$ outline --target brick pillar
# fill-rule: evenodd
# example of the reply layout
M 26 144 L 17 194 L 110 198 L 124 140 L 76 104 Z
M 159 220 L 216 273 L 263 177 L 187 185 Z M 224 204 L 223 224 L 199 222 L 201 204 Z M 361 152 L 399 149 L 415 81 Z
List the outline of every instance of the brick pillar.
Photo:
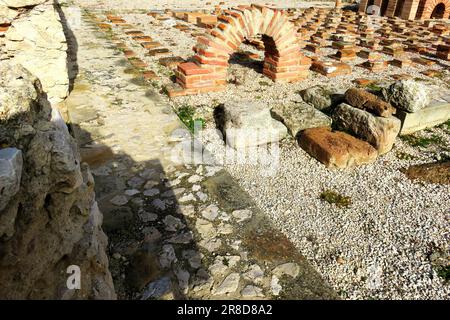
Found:
M 361 12 L 365 13 L 367 8 L 368 0 L 361 0 L 359 4 L 359 8 L 358 11 Z
M 388 6 L 387 9 L 385 16 L 390 17 L 394 17 L 398 0 L 389 0 Z
M 308 76 L 311 63 L 310 59 L 301 54 L 301 47 L 297 37 L 297 27 L 289 21 L 289 16 L 282 11 L 262 6 L 252 5 L 224 11 L 218 18 L 217 27 L 208 31 L 205 35 L 197 38 L 197 44 L 193 47 L 195 54 L 192 58 L 192 62 L 179 64 L 175 73 L 176 81 L 183 90 L 168 92 L 172 96 L 224 90 L 226 85 L 228 62 L 230 55 L 236 52 L 243 40 L 252 38 L 258 34 L 262 34 L 265 47 L 265 56 L 263 73 L 274 81 L 285 81 L 290 82 L 302 80 Z
M 414 20 L 416 15 L 420 0 L 406 0 L 404 4 L 403 9 L 401 13 L 401 18 L 403 19 L 410 20 Z

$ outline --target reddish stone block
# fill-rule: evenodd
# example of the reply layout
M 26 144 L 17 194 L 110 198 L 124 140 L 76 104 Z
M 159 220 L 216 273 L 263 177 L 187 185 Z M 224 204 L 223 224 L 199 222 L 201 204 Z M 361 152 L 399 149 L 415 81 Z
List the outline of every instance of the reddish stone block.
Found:
M 363 78 L 357 78 L 358 79 L 354 79 L 352 82 L 362 87 L 365 87 L 376 82 L 377 81 L 369 79 Z
M 6 33 L 8 30 L 10 26 L 9 24 L 3 24 L 1 25 L 0 26 L 0 33 Z
M 129 59 L 129 61 L 134 67 L 139 68 L 145 68 L 149 66 L 143 61 L 139 59 L 133 58 L 134 59 Z
M 166 48 L 160 48 L 156 49 L 148 50 L 147 55 L 152 57 L 155 56 L 165 55 L 170 54 L 170 50 L 169 50 Z
M 412 60 L 414 63 L 426 66 L 431 66 L 435 64 L 436 62 L 436 61 L 429 59 L 421 57 L 415 57 L 417 58 L 413 58 Z
M 154 49 L 162 46 L 162 44 L 158 42 L 142 42 L 141 45 L 143 48 L 148 49 Z
M 126 50 L 123 52 L 124 54 L 127 58 L 131 58 L 136 56 L 136 53 L 134 51 L 130 50 Z
M 372 61 L 368 60 L 361 65 L 361 67 L 365 68 L 373 72 L 378 72 L 386 69 L 387 65 L 387 62 L 383 61 Z
M 198 65 L 192 62 L 185 62 L 187 63 L 182 63 L 178 65 L 178 71 L 185 75 L 191 75 L 208 74 L 212 71 L 206 68 L 202 68 Z
M 145 34 L 141 31 L 134 30 L 130 31 L 126 31 L 125 34 L 133 37 L 136 36 L 142 36 Z
M 311 70 L 312 70 L 321 74 L 328 77 L 333 77 L 343 75 L 351 74 L 351 67 L 348 65 L 344 63 L 336 62 L 329 62 L 313 61 L 311 68 Z
M 112 29 L 112 26 L 110 24 L 104 23 L 98 23 L 97 26 L 101 29 L 107 30 L 108 29 Z
M 398 58 L 400 59 L 396 59 L 389 61 L 389 64 L 393 66 L 401 68 L 406 67 L 408 67 L 412 65 L 412 61 L 410 59 L 406 58 Z
M 156 74 L 155 72 L 151 71 L 145 71 L 142 73 L 144 78 L 147 80 L 154 80 L 159 78 Z
M 395 80 L 404 80 L 411 79 L 412 77 L 411 75 L 407 74 L 395 74 L 391 75 L 391 79 L 392 78 Z
M 441 71 L 432 69 L 427 70 L 421 72 L 421 73 L 429 77 L 434 77 L 441 74 Z
M 154 40 L 149 36 L 133 36 L 132 39 L 141 43 L 144 42 L 151 42 Z

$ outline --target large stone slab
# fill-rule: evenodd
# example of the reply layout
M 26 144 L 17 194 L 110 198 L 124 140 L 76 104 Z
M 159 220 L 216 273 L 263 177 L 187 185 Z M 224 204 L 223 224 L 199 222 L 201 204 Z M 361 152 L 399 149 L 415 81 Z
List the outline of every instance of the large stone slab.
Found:
M 287 129 L 282 123 L 272 118 L 269 107 L 265 103 L 245 101 L 243 102 L 229 102 L 224 105 L 224 123 L 223 130 L 226 137 L 226 144 L 234 148 L 243 148 L 267 144 L 272 142 L 276 142 L 284 138 L 287 134 Z
M 361 139 L 368 142 L 378 150 L 379 154 L 384 154 L 390 151 L 400 130 L 401 122 L 398 118 L 392 116 L 390 117 L 377 117 L 368 112 L 351 106 L 344 103 L 338 106 L 333 113 L 332 117 L 335 124 L 339 129 L 352 132 L 356 136 Z
M 11 198 L 19 191 L 22 172 L 23 161 L 22 156 L 22 152 L 15 148 L 6 148 L 0 150 L 0 211 L 2 211 L 6 206 Z
M 282 121 L 287 128 L 290 134 L 295 137 L 303 130 L 311 128 L 331 126 L 332 119 L 308 103 L 302 102 L 298 103 L 290 103 L 279 105 L 273 108 L 272 109 L 272 113 L 275 119 Z
M 336 131 L 332 132 L 329 128 L 324 127 L 320 128 L 314 128 L 303 131 L 299 139 L 299 145 L 310 155 L 330 168 L 345 168 L 374 162 L 376 159 L 378 154 L 375 148 L 374 148 L 368 143 L 343 132 Z
M 412 113 L 400 110 L 397 112 L 396 116 L 401 120 L 402 124 L 400 132 L 400 135 L 407 135 L 426 128 L 433 127 L 437 125 L 441 124 L 450 119 L 450 102 L 434 102 L 429 106 L 416 112 Z

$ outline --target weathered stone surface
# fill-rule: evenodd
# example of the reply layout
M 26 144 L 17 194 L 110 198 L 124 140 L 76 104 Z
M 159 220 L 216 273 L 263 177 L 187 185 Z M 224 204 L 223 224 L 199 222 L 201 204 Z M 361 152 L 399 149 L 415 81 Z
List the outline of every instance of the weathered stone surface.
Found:
M 172 288 L 172 284 L 170 278 L 166 276 L 159 279 L 155 281 L 150 283 L 145 290 L 143 294 L 141 299 L 143 300 L 160 298 L 161 297 L 168 293 Z
M 300 271 L 300 267 L 295 263 L 289 262 L 290 263 L 285 263 L 278 266 L 271 272 L 276 276 L 280 278 L 284 275 L 287 275 L 293 278 L 297 277 Z
M 2 252 L 0 259 L 0 298 L 5 299 L 60 299 L 115 298 L 114 288 L 108 268 L 108 261 L 105 251 L 107 239 L 101 228 L 103 217 L 99 210 L 95 199 L 93 178 L 87 166 L 81 165 L 76 144 L 65 126 L 51 120 L 51 108 L 36 77 L 20 66 L 13 66 L 2 63 L 0 69 L 0 144 L 20 149 L 23 156 L 22 174 L 20 188 L 16 194 L 0 212 L 0 245 Z M 67 268 L 71 265 L 78 265 L 81 271 L 81 290 L 70 290 L 66 288 Z
M 390 151 L 400 130 L 401 122 L 398 118 L 392 116 L 390 117 L 379 117 L 375 116 L 370 113 L 343 103 L 338 106 L 333 113 L 333 120 L 338 129 L 351 132 L 361 139 L 368 142 L 378 150 L 379 154 L 384 154 Z
M 276 142 L 284 138 L 287 134 L 287 129 L 282 123 L 272 118 L 269 107 L 263 103 L 253 102 L 230 102 L 225 104 L 224 109 L 224 132 L 227 144 L 234 148 L 242 148 L 267 144 L 267 143 Z
M 251 298 L 260 297 L 264 297 L 263 292 L 262 294 L 262 289 L 258 287 L 252 285 L 248 285 L 241 291 L 241 295 L 245 298 Z
M 346 168 L 349 167 L 364 164 L 371 163 L 375 161 L 377 157 L 377 151 L 369 143 L 362 141 L 343 132 L 333 132 L 328 128 L 317 128 L 307 129 L 300 135 L 299 144 L 305 151 L 328 167 Z
M 5 36 L 5 49 L 11 62 L 23 65 L 26 69 L 39 78 L 51 104 L 59 102 L 67 96 L 69 84 L 67 65 L 67 46 L 66 39 L 59 16 L 52 2 L 47 2 L 33 8 L 13 21 Z
M 8 24 L 12 22 L 18 15 L 18 11 L 10 8 L 2 4 L 1 0 L 0 3 L 0 24 Z
M 3 149 L 0 149 L 0 211 L 4 209 L 10 200 L 19 190 L 22 172 L 22 167 L 23 163 L 22 156 L 22 152 L 15 148 L 7 148 Z
M 450 184 L 450 161 L 440 163 L 433 163 L 418 165 L 414 165 L 402 170 L 406 175 L 406 176 L 412 180 L 417 180 L 428 183 L 443 184 Z
M 4 5 L 11 8 L 19 8 L 35 6 L 43 3 L 47 1 L 48 0 L 1 0 L 0 3 L 0 5 Z
M 227 276 L 221 284 L 215 289 L 214 294 L 215 295 L 222 295 L 230 293 L 235 293 L 238 288 L 240 279 L 240 275 L 237 273 L 231 273 L 231 274 Z
M 319 110 L 324 110 L 343 101 L 343 96 L 335 92 L 328 88 L 318 85 L 304 90 L 300 93 L 302 97 L 305 102 L 310 104 Z
M 428 106 L 430 102 L 430 97 L 428 88 L 422 83 L 409 79 L 411 80 L 401 80 L 397 81 L 391 85 L 388 89 L 383 89 L 383 94 L 386 100 L 396 107 L 400 109 L 404 110 L 408 112 L 415 112 Z
M 244 210 L 236 210 L 232 212 L 232 215 L 236 220 L 239 223 L 243 222 L 250 219 L 252 216 L 252 211 L 247 209 L 242 209 Z
M 345 95 L 345 99 L 351 106 L 371 112 L 379 116 L 385 117 L 389 117 L 397 111 L 390 104 L 367 91 L 363 89 L 355 88 L 351 88 L 346 91 Z
M 332 121 L 331 118 L 326 115 L 309 104 L 304 102 L 298 103 L 292 103 L 280 105 L 272 109 L 272 113 L 276 119 L 278 119 L 284 123 L 288 129 L 289 133 L 294 137 L 295 137 L 302 131 L 309 128 L 322 127 L 331 126 Z

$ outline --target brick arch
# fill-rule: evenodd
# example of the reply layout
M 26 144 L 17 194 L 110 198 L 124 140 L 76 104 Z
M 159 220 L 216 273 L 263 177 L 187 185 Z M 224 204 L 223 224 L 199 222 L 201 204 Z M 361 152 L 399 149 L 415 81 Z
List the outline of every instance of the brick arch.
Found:
M 311 61 L 300 52 L 301 48 L 297 35 L 297 30 L 295 26 L 283 11 L 263 6 L 252 5 L 250 6 L 239 6 L 230 10 L 226 10 L 223 15 L 219 16 L 219 22 L 216 28 L 210 30 L 206 36 L 199 37 L 194 48 L 195 53 L 190 62 L 179 65 L 176 75 L 177 81 L 185 90 L 185 94 L 191 94 L 210 91 L 217 91 L 225 89 L 230 55 L 237 51 L 243 41 L 261 35 L 265 45 L 265 55 L 263 73 L 274 81 L 294 82 L 308 77 Z
M 450 0 L 425 0 L 419 4 L 418 13 L 418 19 L 430 19 L 433 11 L 437 5 L 442 4 L 445 6 L 444 16 L 442 17 L 447 18 L 449 18 L 450 14 Z

